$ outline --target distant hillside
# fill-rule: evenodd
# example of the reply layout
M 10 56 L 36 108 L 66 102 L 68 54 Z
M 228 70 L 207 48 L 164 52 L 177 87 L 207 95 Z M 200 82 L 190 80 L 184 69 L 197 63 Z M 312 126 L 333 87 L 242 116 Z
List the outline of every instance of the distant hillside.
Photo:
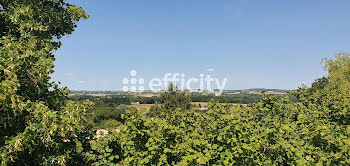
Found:
M 267 91 L 280 92 L 284 92 L 289 90 L 277 89 L 272 89 L 258 88 L 252 88 L 250 89 L 246 89 L 243 91 Z

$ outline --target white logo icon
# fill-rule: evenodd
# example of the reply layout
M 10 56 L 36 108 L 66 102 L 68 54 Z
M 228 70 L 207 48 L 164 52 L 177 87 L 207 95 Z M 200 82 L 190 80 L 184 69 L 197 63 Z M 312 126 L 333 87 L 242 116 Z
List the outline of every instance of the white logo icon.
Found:
M 130 79 L 128 78 L 123 78 L 122 83 L 123 81 L 124 86 L 123 86 L 122 90 L 125 92 L 129 91 L 134 92 L 138 91 L 143 92 L 145 89 L 143 85 L 145 81 L 144 80 L 143 78 L 136 78 L 137 73 L 136 70 L 131 70 L 130 73 L 131 78 Z

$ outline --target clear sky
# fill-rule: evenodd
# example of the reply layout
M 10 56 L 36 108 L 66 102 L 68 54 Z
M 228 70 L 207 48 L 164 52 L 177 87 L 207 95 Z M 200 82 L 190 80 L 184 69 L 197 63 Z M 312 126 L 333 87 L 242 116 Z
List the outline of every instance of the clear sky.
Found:
M 55 72 L 52 79 L 73 90 L 121 90 L 123 86 L 123 78 L 130 78 L 130 70 L 137 70 L 137 78 L 142 77 L 146 82 L 155 77 L 162 78 L 165 73 L 184 73 L 188 77 L 197 77 L 201 74 L 209 74 L 220 79 L 228 78 L 225 89 L 267 88 L 294 89 L 303 84 L 309 85 L 315 79 L 325 75 L 321 62 L 322 58 L 329 58 L 338 52 L 350 52 L 350 0 L 197 0 L 78 0 L 71 2 L 84 8 L 91 15 L 90 19 L 80 22 L 75 32 L 63 39 L 63 45 L 56 54 Z

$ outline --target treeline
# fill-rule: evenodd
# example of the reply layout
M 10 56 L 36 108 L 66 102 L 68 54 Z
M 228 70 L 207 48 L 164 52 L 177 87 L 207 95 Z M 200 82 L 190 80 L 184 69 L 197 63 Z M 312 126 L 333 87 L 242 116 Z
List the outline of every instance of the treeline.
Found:
M 70 99 L 76 101 L 88 100 L 95 101 L 101 101 L 104 103 L 109 105 L 110 106 L 116 106 L 122 104 L 129 105 L 133 102 L 138 102 L 141 104 L 154 104 L 158 102 L 159 102 L 160 98 L 156 96 L 151 97 L 147 97 L 134 95 L 121 95 L 115 94 L 104 96 L 94 96 L 81 94 L 77 95 L 76 94 L 70 96 Z
M 191 98 L 193 102 L 208 102 L 212 99 L 214 99 L 220 103 L 234 103 L 245 104 L 254 103 L 259 101 L 262 99 L 262 95 L 256 94 L 239 94 L 235 95 L 224 95 L 220 96 L 210 95 L 191 95 Z
M 70 98 L 75 101 L 89 100 L 94 101 L 100 101 L 110 106 L 114 107 L 121 104 L 129 105 L 133 102 L 137 102 L 140 104 L 155 104 L 160 102 L 161 100 L 159 96 L 148 97 L 132 95 L 119 95 L 113 94 L 115 95 L 102 96 L 80 95 L 72 95 Z M 212 99 L 216 100 L 220 103 L 227 103 L 244 104 L 255 103 L 261 100 L 263 94 L 246 94 L 242 93 L 244 94 L 225 95 L 217 96 L 213 95 L 199 94 L 192 94 L 190 95 L 192 103 L 193 102 L 208 102 Z M 298 101 L 294 96 L 287 94 L 285 95 L 281 95 L 282 97 L 286 96 L 290 97 L 292 102 L 296 102 Z

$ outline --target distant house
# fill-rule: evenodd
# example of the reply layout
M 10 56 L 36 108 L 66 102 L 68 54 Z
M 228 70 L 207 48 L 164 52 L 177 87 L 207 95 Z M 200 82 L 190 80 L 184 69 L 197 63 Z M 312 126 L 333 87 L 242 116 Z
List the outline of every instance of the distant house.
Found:
M 119 133 L 120 131 L 120 126 L 117 126 L 116 128 L 116 132 Z
M 206 103 L 194 102 L 192 102 L 193 106 L 195 107 L 197 111 L 207 111 L 208 110 L 207 105 Z
M 127 110 L 126 109 L 125 114 L 132 114 L 133 112 L 129 110 Z
M 96 132 L 96 134 L 97 138 L 101 137 L 105 137 L 108 133 L 108 131 L 104 129 L 98 129 Z
M 201 108 L 197 108 L 198 111 L 207 111 L 209 109 L 207 108 L 203 108 L 205 107 Z
M 129 104 L 134 105 L 139 105 L 141 103 L 137 102 L 132 102 Z

